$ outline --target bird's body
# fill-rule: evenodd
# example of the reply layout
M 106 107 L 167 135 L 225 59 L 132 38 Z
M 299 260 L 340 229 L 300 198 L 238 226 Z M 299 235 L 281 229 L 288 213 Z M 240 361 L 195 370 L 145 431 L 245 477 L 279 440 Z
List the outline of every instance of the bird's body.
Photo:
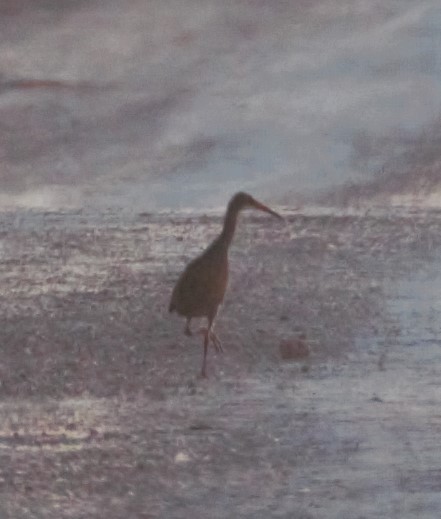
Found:
M 179 278 L 173 290 L 169 307 L 170 312 L 174 311 L 187 318 L 186 334 L 191 335 L 189 325 L 192 318 L 204 317 L 208 318 L 208 326 L 204 333 L 204 354 L 202 368 L 202 376 L 206 377 L 206 359 L 209 340 L 211 340 L 218 351 L 222 351 L 221 343 L 212 330 L 213 322 L 216 316 L 218 309 L 224 298 L 228 282 L 228 250 L 234 235 L 239 212 L 246 207 L 252 207 L 269 213 L 279 218 L 282 217 L 256 200 L 246 193 L 237 193 L 229 202 L 224 221 L 222 232 L 201 255 L 197 257 L 189 263 Z
M 171 311 L 177 310 L 177 313 L 188 318 L 216 316 L 218 306 L 222 303 L 227 286 L 228 280 L 228 248 L 224 247 L 216 240 L 205 250 L 203 254 L 191 261 L 181 275 L 173 291 L 169 309 Z

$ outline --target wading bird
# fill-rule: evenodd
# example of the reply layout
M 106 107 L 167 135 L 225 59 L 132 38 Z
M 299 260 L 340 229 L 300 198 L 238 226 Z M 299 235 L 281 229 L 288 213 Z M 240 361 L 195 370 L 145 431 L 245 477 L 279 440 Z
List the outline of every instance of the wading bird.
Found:
M 187 319 L 185 330 L 186 335 L 192 335 L 190 324 L 192 318 L 203 317 L 208 318 L 208 327 L 202 330 L 204 335 L 204 348 L 201 375 L 206 378 L 206 361 L 208 346 L 210 339 L 217 351 L 222 351 L 222 345 L 212 328 L 219 306 L 223 300 L 227 285 L 228 277 L 228 251 L 235 232 L 238 214 L 242 209 L 251 208 L 266 212 L 280 219 L 284 219 L 278 214 L 246 193 L 240 192 L 233 196 L 228 205 L 221 233 L 208 247 L 204 252 L 189 263 L 179 278 L 173 290 L 169 307 L 170 312 L 175 311 Z

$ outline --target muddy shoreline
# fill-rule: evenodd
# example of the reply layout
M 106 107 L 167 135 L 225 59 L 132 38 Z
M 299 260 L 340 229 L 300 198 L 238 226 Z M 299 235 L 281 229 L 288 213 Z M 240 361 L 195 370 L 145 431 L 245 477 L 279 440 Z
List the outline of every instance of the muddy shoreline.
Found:
M 8 213 L 0 225 L 1 278 L 0 315 L 0 415 L 0 510 L 2 517 L 129 517 L 278 517 L 333 518 L 436 517 L 441 505 L 441 477 L 438 435 L 441 425 L 439 380 L 438 299 L 430 287 L 436 286 L 441 242 L 441 213 L 415 211 L 365 215 L 289 214 L 285 224 L 250 215 L 242 217 L 232 249 L 230 287 L 216 327 L 225 347 L 224 355 L 209 354 L 209 380 L 200 380 L 201 343 L 183 334 L 183 321 L 166 313 L 169 294 L 180 271 L 219 231 L 221 215 L 152 214 Z M 304 333 L 311 345 L 310 358 L 288 363 L 280 357 L 279 342 Z

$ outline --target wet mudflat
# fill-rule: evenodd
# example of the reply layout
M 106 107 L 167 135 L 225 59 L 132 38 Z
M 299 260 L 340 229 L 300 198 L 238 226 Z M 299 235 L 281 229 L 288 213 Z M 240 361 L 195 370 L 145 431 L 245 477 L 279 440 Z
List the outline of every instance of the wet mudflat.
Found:
M 210 351 L 207 381 L 198 377 L 202 353 L 200 337 L 187 338 L 183 333 L 184 322 L 166 311 L 171 289 L 182 267 L 218 233 L 221 217 L 200 215 L 135 215 L 72 213 L 5 213 L 0 228 L 0 347 L 0 516 L 19 518 L 100 517 L 169 518 L 206 517 L 387 518 L 436 518 L 441 506 L 440 397 L 440 276 L 441 214 L 434 212 L 401 212 L 364 215 L 288 215 L 285 225 L 264 217 L 248 215 L 241 220 L 231 253 L 230 288 L 216 326 L 226 351 L 222 356 Z M 278 346 L 304 333 L 312 354 L 305 359 L 283 361 Z

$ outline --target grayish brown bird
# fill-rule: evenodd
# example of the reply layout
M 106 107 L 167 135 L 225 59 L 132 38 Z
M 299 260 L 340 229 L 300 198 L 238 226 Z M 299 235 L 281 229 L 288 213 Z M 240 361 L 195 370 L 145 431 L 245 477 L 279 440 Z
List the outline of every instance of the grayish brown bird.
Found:
M 251 208 L 266 212 L 278 218 L 283 219 L 280 215 L 246 193 L 240 192 L 233 196 L 228 205 L 224 221 L 222 232 L 208 247 L 204 252 L 189 263 L 179 278 L 173 290 L 169 307 L 170 312 L 175 311 L 187 319 L 185 333 L 191 336 L 190 323 L 192 318 L 203 317 L 208 318 L 208 325 L 204 331 L 204 349 L 201 375 L 206 378 L 206 361 L 208 346 L 210 339 L 217 351 L 222 351 L 222 345 L 212 328 L 220 304 L 222 303 L 227 286 L 228 278 L 228 250 L 233 238 L 239 213 L 242 209 Z

